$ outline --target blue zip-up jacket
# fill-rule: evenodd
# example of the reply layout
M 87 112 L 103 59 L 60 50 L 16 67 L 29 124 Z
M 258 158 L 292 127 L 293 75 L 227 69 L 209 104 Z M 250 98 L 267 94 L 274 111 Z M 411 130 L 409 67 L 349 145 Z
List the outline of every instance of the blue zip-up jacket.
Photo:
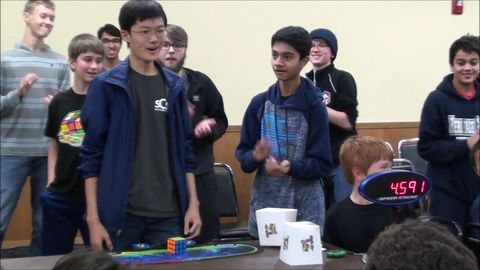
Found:
M 86 133 L 80 152 L 81 161 L 78 168 L 84 179 L 92 177 L 98 177 L 97 207 L 101 222 L 108 231 L 117 232 L 124 227 L 128 198 L 128 193 L 133 174 L 133 164 L 135 148 L 135 116 L 132 91 L 129 85 L 129 58 L 112 69 L 99 75 L 91 82 L 85 102 L 81 112 L 82 125 Z M 191 143 L 192 134 L 191 121 L 188 113 L 183 81 L 175 74 L 157 65 L 158 70 L 162 70 L 168 91 L 168 109 L 167 113 L 169 136 L 172 170 L 178 191 L 180 207 L 184 215 L 188 205 L 188 198 L 186 184 L 186 172 L 193 172 L 196 166 Z M 160 189 L 158 196 L 162 196 Z
M 452 195 L 469 205 L 478 195 L 480 191 L 480 179 L 473 169 L 469 160 L 469 150 L 466 139 L 479 130 L 480 126 L 480 86 L 477 80 L 475 84 L 476 94 L 470 101 L 460 96 L 453 86 L 453 73 L 445 77 L 436 90 L 430 93 L 425 102 L 423 107 L 419 132 L 418 152 L 421 157 L 428 161 L 427 175 L 431 178 L 434 187 Z

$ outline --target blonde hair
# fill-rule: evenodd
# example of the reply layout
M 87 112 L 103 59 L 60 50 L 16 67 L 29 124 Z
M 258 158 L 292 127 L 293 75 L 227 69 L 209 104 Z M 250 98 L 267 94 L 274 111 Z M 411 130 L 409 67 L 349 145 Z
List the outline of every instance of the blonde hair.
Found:
M 357 167 L 366 175 L 370 167 L 373 163 L 382 159 L 393 160 L 393 152 L 384 141 L 378 138 L 370 136 L 353 136 L 345 140 L 340 149 L 339 157 L 341 166 L 347 181 L 353 185 L 354 179 L 352 168 Z
M 24 8 L 24 12 L 29 13 L 38 5 L 42 5 L 47 8 L 54 10 L 55 8 L 55 4 L 50 0 L 28 0 L 25 5 Z

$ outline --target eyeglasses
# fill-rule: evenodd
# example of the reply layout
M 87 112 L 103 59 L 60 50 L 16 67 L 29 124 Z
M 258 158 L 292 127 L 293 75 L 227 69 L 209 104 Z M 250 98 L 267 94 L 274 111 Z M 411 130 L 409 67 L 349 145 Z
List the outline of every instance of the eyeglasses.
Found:
M 165 42 L 163 45 L 163 49 L 165 50 L 169 50 L 170 48 L 171 47 L 172 47 L 174 51 L 178 51 L 181 50 L 186 47 L 186 45 L 182 43 L 173 43 Z
M 311 48 L 315 48 L 316 49 L 328 47 L 328 44 L 324 42 L 312 42 Z
M 146 30 L 148 29 L 138 31 L 130 30 L 130 32 L 136 33 L 143 37 L 143 38 L 148 39 L 152 37 L 154 35 L 158 38 L 163 37 L 165 34 L 165 28 L 157 28 L 159 29 L 154 29 Z

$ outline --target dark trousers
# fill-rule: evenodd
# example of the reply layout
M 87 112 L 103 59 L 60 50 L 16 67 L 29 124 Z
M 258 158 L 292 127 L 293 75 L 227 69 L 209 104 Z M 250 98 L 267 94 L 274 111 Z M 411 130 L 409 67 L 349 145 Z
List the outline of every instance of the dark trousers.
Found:
M 467 221 L 471 204 L 459 199 L 444 191 L 433 187 L 430 196 L 431 200 L 430 213 L 431 215 L 455 221 L 463 230 L 464 226 Z
M 43 211 L 42 255 L 57 255 L 69 253 L 73 250 L 74 245 L 74 241 L 78 231 L 80 232 L 85 245 L 89 246 L 89 238 L 88 227 L 86 223 L 85 216 L 86 206 L 85 202 L 78 202 L 64 196 L 56 194 L 46 190 L 41 196 L 41 203 Z
M 200 213 L 202 221 L 202 229 L 200 235 L 194 240 L 198 243 L 205 243 L 209 242 L 218 237 L 219 233 L 219 217 L 218 204 L 222 202 L 218 202 L 218 188 L 215 177 L 215 173 L 212 171 L 206 173 L 195 176 L 196 180 L 196 184 L 197 194 L 200 204 Z
M 160 218 L 140 216 L 128 213 L 126 213 L 125 227 L 118 233 L 108 232 L 113 245 L 115 252 L 119 252 L 133 249 L 133 245 L 139 243 L 145 243 L 154 246 L 161 247 L 166 246 L 167 240 L 169 238 L 178 236 L 183 237 L 183 218 L 179 216 L 175 217 Z

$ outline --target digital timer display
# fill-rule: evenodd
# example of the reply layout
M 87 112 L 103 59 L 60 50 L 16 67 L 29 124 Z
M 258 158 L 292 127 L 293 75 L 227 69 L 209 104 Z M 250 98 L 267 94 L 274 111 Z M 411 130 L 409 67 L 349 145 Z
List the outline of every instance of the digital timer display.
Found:
M 367 177 L 359 186 L 359 193 L 368 200 L 377 203 L 387 205 L 399 205 L 414 202 L 419 200 L 431 191 L 430 179 L 425 176 L 414 172 L 402 170 L 390 170 L 374 174 Z
M 396 195 L 417 194 L 422 194 L 424 193 L 427 182 L 424 180 L 421 181 L 420 185 L 417 185 L 417 180 L 407 180 L 396 182 L 391 182 L 390 187 L 391 191 Z

